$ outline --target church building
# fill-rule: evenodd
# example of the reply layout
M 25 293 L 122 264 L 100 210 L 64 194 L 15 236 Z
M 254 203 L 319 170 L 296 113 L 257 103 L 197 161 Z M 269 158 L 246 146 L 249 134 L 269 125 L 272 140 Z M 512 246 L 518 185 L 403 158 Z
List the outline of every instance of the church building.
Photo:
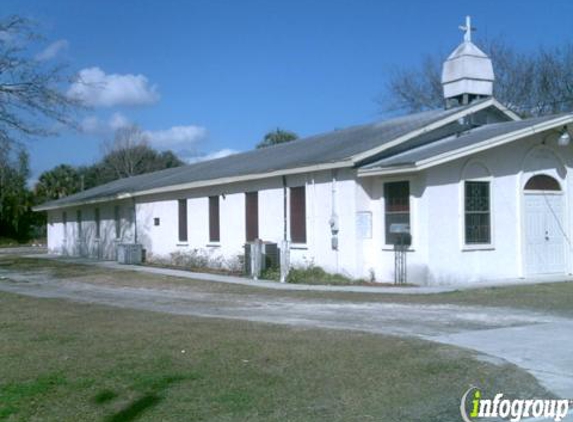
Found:
M 245 243 L 255 240 L 289 244 L 291 266 L 317 265 L 332 273 L 387 282 L 395 280 L 395 242 L 402 241 L 396 228 L 408 230 L 406 250 L 408 282 L 421 285 L 457 284 L 572 274 L 573 178 L 569 174 L 573 166 L 573 148 L 569 132 L 573 129 L 573 113 L 523 119 L 493 98 L 495 63 L 471 41 L 471 25 L 467 20 L 464 40 L 444 62 L 442 77 L 444 104 L 443 108 L 319 134 L 283 144 L 116 181 L 38 206 L 35 210 L 48 212 L 48 247 L 51 253 L 108 260 L 116 259 L 118 244 L 142 244 L 147 260 L 200 251 L 218 262 L 234 263 L 243 252 Z

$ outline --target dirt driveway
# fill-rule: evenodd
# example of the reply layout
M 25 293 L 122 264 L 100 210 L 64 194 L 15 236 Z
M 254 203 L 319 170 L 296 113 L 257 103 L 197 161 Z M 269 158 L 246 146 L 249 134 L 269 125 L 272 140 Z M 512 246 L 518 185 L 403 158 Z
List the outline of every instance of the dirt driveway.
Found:
M 172 286 L 135 287 L 82 281 L 82 277 L 61 279 L 46 271 L 22 272 L 0 268 L 0 290 L 37 297 L 62 298 L 74 301 L 193 316 L 235 319 L 309 327 L 364 331 L 376 333 L 417 337 L 476 350 L 479 357 L 495 362 L 500 359 L 513 363 L 529 371 L 549 390 L 562 397 L 573 398 L 573 320 L 540 312 L 494 307 L 436 304 L 375 303 L 313 299 L 305 300 L 277 295 L 271 297 L 255 294 L 238 294 L 226 292 L 211 292 L 193 288 L 192 281 L 184 287 Z

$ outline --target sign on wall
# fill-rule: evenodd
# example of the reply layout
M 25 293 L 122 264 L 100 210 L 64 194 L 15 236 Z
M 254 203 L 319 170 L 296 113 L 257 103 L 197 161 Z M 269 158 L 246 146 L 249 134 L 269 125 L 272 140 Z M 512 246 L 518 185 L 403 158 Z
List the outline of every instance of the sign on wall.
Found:
M 356 213 L 356 227 L 357 237 L 360 239 L 372 239 L 372 213 L 369 211 L 360 211 Z

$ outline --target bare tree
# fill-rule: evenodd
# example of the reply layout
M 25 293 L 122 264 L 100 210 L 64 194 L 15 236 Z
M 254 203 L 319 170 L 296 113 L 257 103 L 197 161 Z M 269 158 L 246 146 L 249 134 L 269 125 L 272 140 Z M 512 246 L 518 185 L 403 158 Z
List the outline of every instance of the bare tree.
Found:
M 62 90 L 64 83 L 69 80 L 65 77 L 64 67 L 47 61 L 36 60 L 31 51 L 32 47 L 37 47 L 42 38 L 36 33 L 32 22 L 19 16 L 12 16 L 0 20 L 0 232 L 10 233 L 17 237 L 23 237 L 29 230 L 30 200 L 25 181 L 29 175 L 28 156 L 21 139 L 30 136 L 46 136 L 54 133 L 55 123 L 72 125 L 72 113 L 79 105 L 76 100 L 68 98 Z
M 494 96 L 510 109 L 523 115 L 541 115 L 573 110 L 573 44 L 550 48 L 541 48 L 529 53 L 520 53 L 499 38 L 476 43 L 492 58 L 496 80 L 494 84 Z M 396 111 L 413 112 L 442 107 L 444 102 L 441 81 L 441 68 L 445 57 L 441 55 L 431 55 L 424 58 L 417 69 L 397 69 L 391 76 L 385 94 L 380 96 L 377 101 L 384 111 Z
M 87 187 L 108 182 L 113 180 L 151 172 L 168 168 L 180 166 L 184 164 L 172 151 L 164 151 L 160 152 L 150 147 L 147 135 L 136 125 L 130 125 L 116 130 L 113 140 L 104 142 L 103 147 L 104 156 L 102 160 L 94 166 L 98 175 Z
M 142 173 L 149 172 L 149 164 L 145 158 L 147 158 L 149 147 L 149 142 L 143 131 L 136 125 L 129 125 L 116 130 L 113 140 L 104 142 L 103 146 L 104 154 L 104 160 L 107 166 L 114 171 L 117 178 L 127 177 Z
M 34 31 L 33 22 L 16 15 L 0 20 L 0 143 L 16 143 L 21 136 L 43 136 L 53 134 L 54 122 L 58 122 L 67 125 L 72 124 L 72 113 L 79 105 L 78 101 L 70 98 L 62 91 L 62 84 L 70 80 L 65 75 L 63 66 L 51 64 L 47 61 L 40 61 L 35 59 L 29 50 L 42 38 Z

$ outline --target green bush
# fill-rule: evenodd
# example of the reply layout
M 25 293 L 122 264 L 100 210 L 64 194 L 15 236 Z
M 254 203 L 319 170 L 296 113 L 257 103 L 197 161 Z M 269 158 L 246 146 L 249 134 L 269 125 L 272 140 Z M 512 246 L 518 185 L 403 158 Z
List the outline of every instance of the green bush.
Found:
M 277 267 L 271 267 L 261 271 L 260 279 L 267 280 L 276 281 L 280 281 L 280 269 Z
M 345 276 L 341 274 L 335 274 L 329 273 L 319 266 L 311 265 L 305 268 L 293 268 L 291 269 L 287 278 L 287 283 L 298 284 L 332 285 L 342 285 L 359 284 L 360 281 Z

